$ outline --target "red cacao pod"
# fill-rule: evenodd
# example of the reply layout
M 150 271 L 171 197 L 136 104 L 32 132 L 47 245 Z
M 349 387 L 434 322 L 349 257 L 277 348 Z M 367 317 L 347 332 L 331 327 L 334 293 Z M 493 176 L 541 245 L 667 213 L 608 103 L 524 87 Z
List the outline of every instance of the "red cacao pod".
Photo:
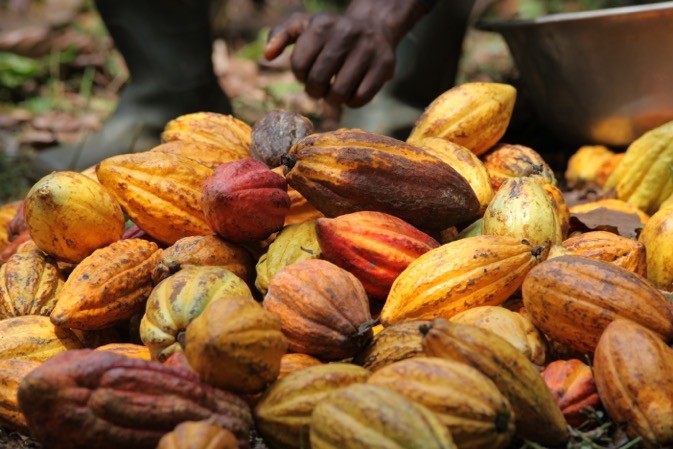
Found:
M 576 427 L 586 421 L 587 417 L 582 411 L 587 405 L 596 409 L 600 402 L 592 371 L 590 367 L 577 359 L 558 360 L 549 364 L 541 374 L 547 385 L 551 391 L 568 423 Z
M 207 222 L 214 231 L 225 239 L 234 242 L 257 241 L 263 240 L 281 229 L 290 206 L 290 199 L 287 193 L 287 184 L 284 178 L 271 170 L 262 162 L 251 158 L 247 158 L 220 165 L 211 176 L 206 179 L 202 187 L 201 205 Z
M 39 441 L 53 449 L 77 449 L 81 448 L 112 449 L 126 447 L 154 449 L 162 437 L 181 422 L 207 420 L 235 434 L 241 448 L 247 448 L 252 418 L 248 405 L 237 396 L 202 383 L 196 374 L 182 368 L 165 366 L 158 362 L 135 359 L 105 351 L 71 350 L 53 357 L 26 376 L 20 385 L 18 395 L 19 405 L 34 435 Z

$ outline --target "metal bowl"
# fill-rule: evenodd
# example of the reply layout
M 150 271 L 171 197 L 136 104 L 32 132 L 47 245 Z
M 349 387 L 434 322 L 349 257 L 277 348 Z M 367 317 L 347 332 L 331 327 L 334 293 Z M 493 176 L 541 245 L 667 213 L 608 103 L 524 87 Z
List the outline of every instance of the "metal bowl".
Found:
M 541 122 L 557 136 L 568 143 L 625 146 L 650 129 L 673 119 L 673 1 L 640 6 L 615 8 L 587 12 L 551 15 L 535 19 L 480 23 L 478 28 L 501 33 L 506 41 L 519 71 L 521 87 L 531 103 Z

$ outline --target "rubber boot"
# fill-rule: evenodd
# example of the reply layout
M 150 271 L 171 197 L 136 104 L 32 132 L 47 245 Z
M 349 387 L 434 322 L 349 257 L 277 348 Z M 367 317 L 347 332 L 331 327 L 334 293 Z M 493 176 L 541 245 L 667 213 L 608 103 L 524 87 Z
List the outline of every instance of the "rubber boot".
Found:
M 348 128 L 360 128 L 369 131 L 402 139 L 406 139 L 414 124 L 425 108 L 437 97 L 454 85 L 464 37 L 475 0 L 440 0 L 430 12 L 402 39 L 396 51 L 396 64 L 394 77 L 374 98 L 369 104 L 357 109 L 345 108 L 342 114 L 341 126 Z
M 168 121 L 183 114 L 201 111 L 231 113 L 231 104 L 219 85 L 212 66 L 212 46 L 209 15 L 210 4 L 209 0 L 97 0 L 96 4 L 103 20 L 117 48 L 124 58 L 130 72 L 130 80 L 121 93 L 117 108 L 105 122 L 101 130 L 75 146 L 49 148 L 38 153 L 32 164 L 32 174 L 35 180 L 55 170 L 83 170 L 109 157 L 124 153 L 146 151 L 159 143 L 159 135 Z

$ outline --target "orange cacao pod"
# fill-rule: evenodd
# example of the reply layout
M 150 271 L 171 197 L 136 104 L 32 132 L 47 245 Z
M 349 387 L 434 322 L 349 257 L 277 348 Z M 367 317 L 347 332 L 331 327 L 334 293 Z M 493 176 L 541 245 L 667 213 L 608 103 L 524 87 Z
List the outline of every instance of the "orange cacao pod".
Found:
M 225 146 L 202 142 L 186 141 L 177 140 L 161 144 L 151 149 L 150 151 L 182 156 L 190 159 L 214 170 L 221 164 L 245 158 L 247 155 L 238 149 Z
M 157 449 L 239 449 L 238 443 L 235 436 L 229 431 L 206 421 L 187 421 L 180 424 L 171 432 L 163 436 L 159 442 Z
M 232 116 L 210 112 L 197 112 L 180 116 L 167 123 L 161 136 L 163 142 L 183 141 L 195 144 L 207 144 L 226 149 L 242 158 L 248 157 L 252 130 L 250 126 Z
M 569 425 L 577 427 L 586 421 L 587 417 L 582 411 L 587 407 L 597 408 L 600 403 L 591 367 L 576 359 L 558 360 L 551 363 L 541 372 L 542 376 L 555 398 Z
M 0 426 L 12 431 L 17 431 L 25 434 L 29 433 L 28 425 L 19 407 L 17 395 L 19 385 L 25 376 L 40 365 L 38 361 L 7 359 L 9 360 L 0 360 Z
M 324 363 L 309 355 L 298 353 L 286 353 L 281 358 L 280 369 L 278 377 L 279 379 L 286 376 L 291 373 L 305 369 L 314 366 L 322 365 Z
M 7 246 L 14 236 L 10 232 L 9 226 L 16 215 L 18 210 L 22 205 L 24 201 L 14 201 L 0 206 L 0 252 L 6 246 Z
M 644 277 L 646 276 L 647 266 L 645 246 L 637 241 L 608 232 L 604 231 L 592 231 L 568 239 L 562 242 L 562 246 L 571 254 L 611 263 Z
M 407 321 L 396 323 L 384 328 L 379 333 L 375 335 L 372 341 L 353 359 L 353 363 L 363 366 L 373 372 L 392 363 L 416 356 L 420 356 L 424 355 L 422 344 L 422 335 L 419 330 L 420 325 L 429 323 L 429 321 Z
M 96 351 L 106 351 L 133 358 L 144 360 L 151 360 L 151 355 L 149 350 L 146 346 L 130 343 L 112 343 L 100 346 L 95 348 Z
M 539 178 L 542 182 L 555 184 L 556 182 L 553 171 L 540 155 L 534 149 L 521 145 L 501 144 L 496 147 L 484 157 L 484 163 L 490 175 L 493 189 L 497 191 L 504 182 L 506 180 L 510 178 L 527 177 Z

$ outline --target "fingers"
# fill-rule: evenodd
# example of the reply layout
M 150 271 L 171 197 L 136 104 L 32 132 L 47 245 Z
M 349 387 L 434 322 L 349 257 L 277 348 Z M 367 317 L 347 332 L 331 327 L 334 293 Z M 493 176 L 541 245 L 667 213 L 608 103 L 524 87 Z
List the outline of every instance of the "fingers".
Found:
M 386 81 L 392 78 L 394 71 L 394 57 L 392 57 L 380 60 L 372 66 L 362 80 L 358 87 L 356 93 L 345 103 L 350 107 L 356 108 L 363 106 L 373 99 L 373 98 L 382 88 Z
M 295 13 L 289 17 L 287 21 L 277 26 L 273 27 L 269 33 L 267 43 L 265 47 L 264 56 L 269 61 L 278 57 L 287 46 L 294 44 L 297 40 L 305 31 L 308 26 L 310 15 L 303 13 Z

